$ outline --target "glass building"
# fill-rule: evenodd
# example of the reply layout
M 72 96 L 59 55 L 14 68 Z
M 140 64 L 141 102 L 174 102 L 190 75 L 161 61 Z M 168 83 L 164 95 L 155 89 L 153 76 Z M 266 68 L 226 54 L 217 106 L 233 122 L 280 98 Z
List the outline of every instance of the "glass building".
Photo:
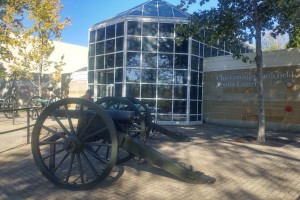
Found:
M 101 98 L 107 96 L 134 97 L 147 103 L 153 112 L 154 118 L 160 124 L 202 124 L 202 96 L 203 58 L 206 56 L 216 56 L 230 54 L 226 51 L 221 51 L 212 47 L 207 47 L 204 43 L 188 38 L 179 46 L 175 41 L 176 35 L 175 31 L 176 25 L 187 22 L 189 14 L 182 11 L 165 1 L 161 0 L 150 0 L 112 18 L 96 24 L 91 27 L 89 31 L 89 51 L 88 84 L 90 89 L 94 89 L 97 98 Z

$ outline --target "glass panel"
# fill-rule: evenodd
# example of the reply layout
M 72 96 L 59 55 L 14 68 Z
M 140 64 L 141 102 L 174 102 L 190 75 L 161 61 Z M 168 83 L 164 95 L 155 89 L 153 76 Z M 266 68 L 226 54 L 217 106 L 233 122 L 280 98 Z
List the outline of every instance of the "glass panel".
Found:
M 157 120 L 160 121 L 172 121 L 172 115 L 157 115 Z M 160 110 L 159 112 L 161 112 Z
M 89 47 L 89 56 L 95 56 L 95 44 L 90 44 Z
M 198 100 L 202 100 L 202 87 L 199 87 L 198 90 Z
M 166 17 L 173 17 L 173 12 L 171 7 L 169 6 L 159 6 L 159 16 Z
M 178 53 L 188 53 L 188 40 L 184 40 L 181 44 L 176 43 L 175 48 L 175 52 Z
M 97 97 L 105 97 L 106 95 L 106 86 L 100 85 L 97 87 Z
M 122 84 L 115 84 L 115 96 L 120 97 L 122 97 Z
M 159 36 L 162 37 L 174 37 L 174 24 L 168 23 L 160 23 L 159 32 Z
M 94 83 L 94 73 L 95 72 L 92 71 L 88 72 L 88 83 Z
M 98 81 L 97 79 L 98 82 L 96 83 L 101 84 L 106 84 L 105 75 L 103 72 L 98 72 L 98 78 L 97 76 Z
M 156 5 L 155 5 L 148 4 L 144 5 L 144 16 L 156 16 L 158 15 L 157 10 L 157 9 Z
M 188 55 L 175 55 L 175 69 L 188 69 Z
M 140 78 L 140 69 L 136 69 L 128 68 L 126 70 L 126 81 L 129 82 L 139 82 Z
M 131 53 L 127 53 L 127 61 L 126 66 L 129 67 L 139 67 L 140 65 L 140 54 L 138 53 L 133 53 L 129 52 Z
M 90 70 L 94 70 L 95 62 L 95 57 L 91 57 L 89 58 L 88 69 Z
M 165 98 L 172 99 L 172 86 L 170 85 L 159 85 L 157 86 L 158 88 L 158 98 Z
M 142 69 L 142 83 L 156 83 L 156 69 Z
M 138 8 L 138 9 L 131 12 L 130 15 L 142 15 L 142 8 Z
M 174 114 L 186 114 L 186 110 L 187 102 L 185 101 L 176 101 L 176 100 L 172 103 L 174 103 L 173 110 Z
M 192 70 L 191 75 L 191 85 L 198 85 L 198 73 L 197 72 L 193 72 Z
M 198 101 L 198 114 L 202 114 L 202 101 Z
M 157 50 L 157 38 L 145 37 L 143 37 L 142 49 L 143 51 L 156 52 Z
M 111 39 L 113 40 L 107 40 L 106 43 L 106 48 L 104 49 L 106 49 L 105 53 L 109 53 L 114 52 L 115 46 L 115 39 Z
M 168 68 L 173 69 L 173 54 L 159 54 L 158 61 L 158 67 L 161 68 Z
M 194 99 L 197 100 L 197 95 L 198 87 L 194 86 L 191 86 L 190 89 L 190 99 Z
M 198 71 L 199 59 L 199 58 L 195 56 L 191 56 L 191 69 L 194 70 Z
M 197 121 L 197 115 L 190 115 L 189 118 L 190 116 L 190 121 Z
M 113 84 L 114 82 L 114 73 L 106 73 L 107 77 L 107 82 L 105 83 L 109 84 Z
M 202 115 L 198 115 L 198 121 L 202 121 Z M 198 106 L 198 108 L 199 108 L 199 107 Z
M 96 69 L 104 69 L 104 56 L 97 56 L 96 59 Z
M 187 87 L 185 86 L 179 86 L 175 85 L 174 88 L 174 98 L 177 99 L 187 99 Z
M 115 81 L 118 82 L 122 82 L 123 80 L 123 69 L 116 69 L 116 74 Z
M 123 52 L 119 53 L 116 53 L 116 67 L 123 67 Z
M 175 17 L 187 18 L 187 17 L 178 11 L 174 9 L 173 8 L 174 16 Z
M 146 53 L 142 54 L 142 67 L 149 68 L 156 68 L 157 66 L 157 54 L 155 53 L 156 54 L 150 53 Z
M 105 47 L 104 42 L 99 42 L 97 43 L 96 44 L 96 55 L 103 54 L 104 54 L 104 45 Z
M 201 73 L 199 73 L 198 85 L 201 86 L 202 86 L 203 82 L 202 84 L 202 78 L 203 74 Z
M 174 73 L 175 73 L 174 76 L 174 83 L 177 84 L 187 84 L 187 71 L 185 70 L 175 70 Z
M 163 83 L 172 84 L 173 82 L 173 70 L 165 69 L 159 69 L 158 72 L 158 83 Z
M 190 101 L 190 114 L 197 114 L 197 101 Z
M 210 57 L 210 54 L 211 48 L 206 45 L 204 47 L 204 57 Z
M 159 41 L 159 51 L 162 52 L 173 52 L 174 42 L 174 40 L 172 39 L 164 38 L 160 38 Z
M 95 38 L 96 32 L 95 30 L 91 31 L 90 30 L 90 35 L 89 38 L 90 36 L 89 41 L 91 43 L 95 42 Z
M 105 39 L 105 28 L 101 28 L 97 30 L 97 41 L 101 41 Z
M 192 54 L 197 55 L 199 55 L 199 42 L 193 41 L 192 42 Z
M 200 56 L 203 57 L 204 57 L 204 46 L 201 42 L 200 44 Z
M 141 35 L 146 36 L 157 36 L 158 34 L 158 23 L 148 22 L 144 22 L 143 25 L 143 34 Z
M 141 97 L 144 98 L 156 98 L 156 85 L 144 84 L 142 84 L 141 89 L 142 87 L 141 92 Z
M 128 36 L 127 41 L 127 49 L 133 51 L 140 51 L 141 49 L 141 39 L 140 37 L 136 37 Z
M 111 26 L 106 27 L 106 39 L 114 38 L 115 36 L 115 24 L 113 25 L 109 25 Z
M 127 30 L 128 28 L 127 33 L 129 35 L 141 35 L 141 22 L 129 21 L 128 20 Z
M 162 113 L 171 114 L 172 112 L 172 101 L 170 100 L 158 100 L 157 103 L 157 113 Z
M 200 58 L 199 63 L 199 71 L 202 72 L 203 70 L 203 58 Z
M 121 38 L 117 38 L 116 41 L 116 51 L 123 51 L 123 41 L 124 41 L 123 37 L 119 37 Z
M 140 97 L 139 92 L 140 94 L 140 89 L 139 85 L 135 84 L 126 84 L 126 97 L 133 97 L 138 98 Z
M 105 68 L 114 68 L 114 60 L 115 54 L 109 54 L 111 55 L 106 55 L 105 58 L 106 59 L 105 62 Z
M 213 56 L 213 57 L 218 55 L 218 50 L 216 48 L 212 48 L 212 51 L 211 56 Z
M 123 36 L 124 34 L 124 22 L 120 22 L 122 23 L 118 23 L 117 26 L 116 36 L 118 37 L 119 36 Z
M 174 115 L 173 117 L 173 121 L 187 121 L 186 116 L 187 115 Z

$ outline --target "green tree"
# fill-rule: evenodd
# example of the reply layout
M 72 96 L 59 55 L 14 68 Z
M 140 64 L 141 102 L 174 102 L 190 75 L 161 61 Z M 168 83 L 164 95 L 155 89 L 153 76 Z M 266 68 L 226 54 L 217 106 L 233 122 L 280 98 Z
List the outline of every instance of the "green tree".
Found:
M 300 25 L 299 23 L 297 27 L 296 25 L 296 28 L 291 31 L 290 35 L 290 39 L 287 45 L 287 48 L 300 48 Z
M 299 24 L 300 16 L 300 0 L 219 0 L 217 7 L 202 11 L 200 10 L 192 14 L 190 18 L 187 26 L 182 26 L 178 31 L 185 36 L 191 36 L 197 39 L 204 39 L 209 45 L 217 45 L 218 43 L 226 41 L 226 44 L 230 44 L 234 54 L 235 58 L 240 58 L 244 61 L 249 62 L 250 59 L 240 54 L 238 50 L 241 45 L 246 42 L 252 43 L 255 42 L 256 52 L 254 62 L 256 63 L 257 71 L 256 77 L 257 81 L 258 118 L 258 126 L 257 141 L 261 142 L 265 142 L 265 120 L 263 88 L 263 72 L 262 41 L 262 36 L 267 30 L 274 36 L 286 33 L 292 33 L 295 29 L 295 24 Z M 181 0 L 180 7 L 187 9 L 192 4 L 197 3 L 201 6 L 210 1 L 208 0 Z M 203 29 L 208 30 L 210 33 L 209 37 L 204 36 L 201 31 Z

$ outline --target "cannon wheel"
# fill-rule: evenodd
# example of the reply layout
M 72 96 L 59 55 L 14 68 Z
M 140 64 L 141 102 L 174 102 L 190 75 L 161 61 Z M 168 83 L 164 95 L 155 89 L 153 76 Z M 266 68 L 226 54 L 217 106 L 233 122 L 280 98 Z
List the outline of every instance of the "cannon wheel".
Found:
M 31 117 L 32 118 L 36 119 L 39 115 L 43 106 L 39 100 L 43 98 L 39 96 L 34 96 L 30 98 L 27 103 L 27 107 L 31 107 L 30 108 L 34 107 L 29 113 Z
M 61 100 L 61 97 L 59 96 L 55 96 L 51 98 L 50 99 L 47 106 L 48 106 L 53 103 L 59 100 Z
M 103 180 L 108 176 L 116 162 L 118 150 L 118 142 L 116 133 L 116 129 L 112 120 L 105 111 L 95 104 L 83 99 L 73 98 L 67 98 L 53 103 L 46 108 L 38 118 L 34 126 L 32 136 L 32 140 L 31 144 L 33 157 L 36 164 L 44 176 L 52 183 L 65 189 L 76 190 L 82 190 L 89 189 Z M 79 104 L 79 110 L 74 109 Z M 84 108 L 89 108 L 89 110 L 84 110 Z
M 142 140 L 145 136 L 145 124 L 143 116 L 134 104 L 130 101 L 124 98 L 118 97 L 103 97 L 95 102 L 96 104 L 106 110 L 111 110 L 109 109 L 116 110 L 123 110 L 134 111 L 137 116 L 140 116 L 140 118 L 137 122 L 130 125 L 131 126 L 126 128 L 128 128 L 128 134 L 129 134 L 134 137 L 138 136 Z M 134 158 L 135 155 L 124 150 L 120 148 L 119 151 L 118 155 L 117 164 L 120 164 L 130 160 L 130 159 Z M 126 130 L 123 131 L 126 132 Z
M 11 96 L 8 96 L 4 99 L 2 107 L 4 109 L 15 109 L 19 106 L 18 105 L 17 101 L 15 97 L 10 95 Z M 13 116 L 17 116 L 17 111 L 7 111 L 9 112 L 4 112 L 4 115 L 8 118 L 13 118 Z

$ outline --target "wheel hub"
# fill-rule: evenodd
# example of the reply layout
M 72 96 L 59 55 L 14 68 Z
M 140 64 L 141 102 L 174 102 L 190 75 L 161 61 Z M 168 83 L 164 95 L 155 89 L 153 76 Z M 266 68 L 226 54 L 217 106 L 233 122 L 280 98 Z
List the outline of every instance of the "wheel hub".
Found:
M 77 136 L 70 136 L 65 140 L 64 145 L 64 147 L 67 152 L 71 153 L 78 152 L 82 150 L 82 144 L 80 140 L 79 140 Z

